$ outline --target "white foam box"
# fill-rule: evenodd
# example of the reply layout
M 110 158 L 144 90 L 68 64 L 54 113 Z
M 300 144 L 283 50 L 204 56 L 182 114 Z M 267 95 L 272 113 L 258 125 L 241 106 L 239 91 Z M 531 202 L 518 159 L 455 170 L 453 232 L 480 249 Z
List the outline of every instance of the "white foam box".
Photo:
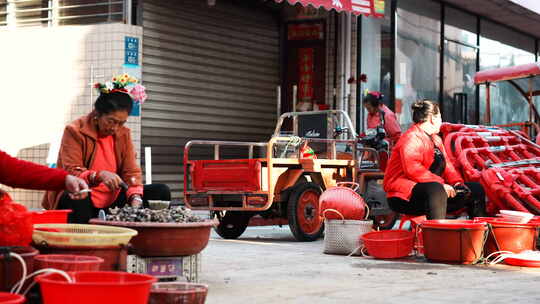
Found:
M 160 281 L 177 281 L 198 282 L 201 269 L 201 262 L 202 258 L 200 253 L 196 255 L 176 257 L 142 257 L 135 255 L 128 255 L 127 262 L 127 272 L 153 275 Z

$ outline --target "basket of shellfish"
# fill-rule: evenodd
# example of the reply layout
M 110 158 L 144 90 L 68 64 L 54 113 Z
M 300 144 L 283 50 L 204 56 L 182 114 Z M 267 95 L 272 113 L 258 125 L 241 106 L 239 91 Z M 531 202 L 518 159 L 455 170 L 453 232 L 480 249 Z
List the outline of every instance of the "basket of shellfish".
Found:
M 193 214 L 190 209 L 179 207 L 165 209 L 155 210 L 144 208 L 133 208 L 128 206 L 121 209 L 111 209 L 105 219 L 91 219 L 90 222 L 94 224 L 115 226 L 133 229 L 137 231 L 138 235 L 131 239 L 131 244 L 133 253 L 139 256 L 144 257 L 161 256 L 159 257 L 174 256 L 187 256 L 196 254 L 200 252 L 207 246 L 210 236 L 211 228 L 217 224 L 216 220 L 203 219 Z

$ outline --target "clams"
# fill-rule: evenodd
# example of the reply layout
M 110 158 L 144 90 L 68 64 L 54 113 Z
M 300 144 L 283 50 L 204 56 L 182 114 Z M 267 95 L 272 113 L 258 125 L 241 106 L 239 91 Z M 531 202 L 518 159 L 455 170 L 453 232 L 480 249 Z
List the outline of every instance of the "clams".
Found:
M 107 221 L 139 222 L 177 223 L 200 222 L 205 220 L 193 214 L 191 210 L 182 206 L 175 207 L 169 209 L 153 210 L 145 208 L 134 208 L 130 206 L 126 206 L 122 208 L 113 208 L 109 209 L 110 213 L 106 217 Z

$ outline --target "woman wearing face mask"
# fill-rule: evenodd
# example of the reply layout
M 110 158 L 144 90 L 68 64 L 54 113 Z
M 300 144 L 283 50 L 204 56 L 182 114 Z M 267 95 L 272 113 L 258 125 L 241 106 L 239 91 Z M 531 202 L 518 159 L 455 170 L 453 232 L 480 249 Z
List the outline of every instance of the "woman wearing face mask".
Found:
M 400 213 L 415 215 L 427 215 L 427 219 L 444 219 L 447 213 L 467 207 L 469 216 L 485 216 L 485 196 L 482 186 L 478 183 L 464 183 L 460 174 L 447 159 L 446 153 L 441 139 L 438 135 L 442 122 L 440 110 L 435 102 L 427 100 L 423 100 L 413 103 L 412 108 L 414 125 L 402 135 L 394 148 L 385 173 L 384 186 L 391 209 Z
M 119 79 L 114 78 L 115 88 L 110 89 L 100 85 L 100 94 L 94 105 L 94 109 L 91 113 L 76 120 L 66 127 L 63 136 L 57 163 L 58 167 L 63 169 L 85 180 L 90 186 L 92 191 L 86 199 L 80 200 L 74 200 L 64 193 L 52 192 L 47 193 L 42 204 L 47 209 L 69 209 L 73 210 L 68 219 L 70 223 L 87 223 L 89 219 L 97 217 L 99 209 L 113 207 L 123 207 L 126 203 L 134 207 L 140 207 L 149 200 L 170 200 L 170 192 L 168 187 L 162 184 L 142 185 L 141 180 L 141 170 L 138 166 L 129 128 L 124 126 L 132 109 L 133 100 L 124 87 L 128 82 L 128 76 L 124 75 Z

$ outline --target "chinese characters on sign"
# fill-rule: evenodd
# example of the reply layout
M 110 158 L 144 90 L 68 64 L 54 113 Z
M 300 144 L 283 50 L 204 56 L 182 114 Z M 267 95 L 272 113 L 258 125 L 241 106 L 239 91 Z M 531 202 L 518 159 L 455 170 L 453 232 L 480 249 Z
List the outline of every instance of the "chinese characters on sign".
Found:
M 299 70 L 298 75 L 299 79 L 298 84 L 298 100 L 301 102 L 306 102 L 311 103 L 314 96 L 313 84 L 314 70 L 314 48 L 298 48 L 298 66 Z
M 288 40 L 322 40 L 324 37 L 322 24 L 319 23 L 315 24 L 288 24 Z
M 139 38 L 126 36 L 125 39 L 125 64 L 134 65 L 138 65 L 139 51 Z
M 181 259 L 156 259 L 151 261 L 148 265 L 148 269 L 147 273 L 151 275 L 158 276 L 181 276 L 182 274 Z

